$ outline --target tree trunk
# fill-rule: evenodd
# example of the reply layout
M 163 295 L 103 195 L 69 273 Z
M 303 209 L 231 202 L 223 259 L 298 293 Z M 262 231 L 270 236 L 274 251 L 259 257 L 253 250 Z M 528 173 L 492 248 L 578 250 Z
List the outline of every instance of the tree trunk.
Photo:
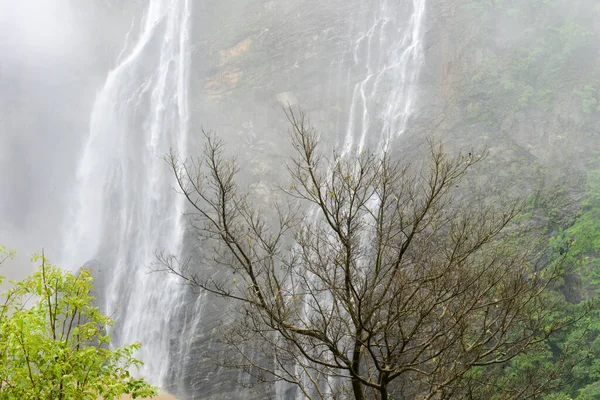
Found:
M 364 394 L 361 382 L 358 378 L 352 378 L 352 387 L 355 400 L 364 400 Z
M 387 389 L 387 385 L 386 384 L 382 384 L 380 390 L 379 390 L 381 398 L 381 400 L 388 400 L 389 396 Z
M 355 375 L 359 375 L 360 371 L 361 353 L 361 345 L 359 341 L 355 341 L 352 359 L 352 370 Z M 364 394 L 362 384 L 357 377 L 352 377 L 352 387 L 354 395 L 355 400 L 364 400 Z M 357 338 L 360 338 L 362 332 L 358 331 L 356 335 Z

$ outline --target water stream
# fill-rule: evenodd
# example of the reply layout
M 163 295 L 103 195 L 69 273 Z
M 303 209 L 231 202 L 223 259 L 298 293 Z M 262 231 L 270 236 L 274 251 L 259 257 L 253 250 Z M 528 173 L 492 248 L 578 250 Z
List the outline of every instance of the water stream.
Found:
M 347 71 L 348 79 L 358 74 L 360 78 L 353 88 L 350 103 L 350 110 L 344 142 L 339 145 L 347 151 L 351 149 L 362 151 L 367 146 L 373 150 L 384 148 L 388 141 L 403 134 L 415 110 L 417 93 L 416 88 L 423 60 L 423 29 L 426 7 L 426 0 L 415 0 L 399 2 L 383 0 L 378 2 L 374 10 L 367 28 L 358 35 L 348 52 L 353 60 L 353 65 Z
M 182 306 L 184 292 L 174 277 L 148 273 L 156 250 L 163 248 L 175 254 L 179 254 L 184 230 L 182 218 L 183 199 L 172 190 L 173 178 L 162 158 L 171 148 L 185 155 L 188 132 L 188 80 L 190 61 L 190 30 L 191 0 L 150 0 L 138 32 L 119 57 L 118 65 L 109 73 L 104 86 L 98 93 L 93 109 L 88 137 L 79 162 L 77 189 L 68 221 L 64 264 L 75 268 L 95 257 L 104 311 L 114 314 L 117 323 L 112 335 L 116 346 L 140 340 L 143 346 L 139 357 L 146 363 L 140 373 L 153 383 L 164 386 L 169 372 L 174 335 L 168 328 Z

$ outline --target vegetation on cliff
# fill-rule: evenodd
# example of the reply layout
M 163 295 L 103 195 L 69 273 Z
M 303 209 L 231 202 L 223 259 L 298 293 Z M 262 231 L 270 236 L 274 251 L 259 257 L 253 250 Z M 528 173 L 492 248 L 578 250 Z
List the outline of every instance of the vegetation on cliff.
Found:
M 600 77 L 600 60 L 595 39 L 600 33 L 596 22 L 600 14 L 598 4 L 584 0 L 539 0 L 523 2 L 516 0 L 465 0 L 456 4 L 456 25 L 449 28 L 451 39 L 456 47 L 456 97 L 459 114 L 455 134 L 468 140 L 483 138 L 495 148 L 497 168 L 502 170 L 497 193 L 519 190 L 531 193 L 530 201 L 525 223 L 534 228 L 541 240 L 539 249 L 547 254 L 541 268 L 563 258 L 571 270 L 555 288 L 556 309 L 553 316 L 560 318 L 578 313 L 587 301 L 596 298 L 600 280 L 598 263 L 600 207 L 600 176 L 598 172 L 599 119 L 598 92 Z M 545 350 L 539 353 L 524 355 L 513 361 L 508 371 L 516 377 L 532 368 L 546 368 L 568 353 L 573 365 L 566 370 L 568 383 L 547 398 L 584 400 L 598 398 L 600 315 L 593 309 L 586 317 L 569 327 L 549 341 Z

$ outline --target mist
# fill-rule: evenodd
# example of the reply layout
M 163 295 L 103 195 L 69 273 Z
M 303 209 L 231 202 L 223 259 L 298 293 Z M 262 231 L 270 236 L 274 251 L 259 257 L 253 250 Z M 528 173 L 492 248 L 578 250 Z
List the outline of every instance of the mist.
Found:
M 0 185 L 2 192 L 0 199 L 0 241 L 3 245 L 18 250 L 18 259 L 3 266 L 2 273 L 11 278 L 20 278 L 30 272 L 32 267 L 27 260 L 43 248 L 50 260 L 57 259 L 60 253 L 62 227 L 67 199 L 74 183 L 78 152 L 89 127 L 89 116 L 95 95 L 114 57 L 114 53 L 121 44 L 112 42 L 116 34 L 121 40 L 122 30 L 118 25 L 119 19 L 112 18 L 113 28 L 105 32 L 101 30 L 111 27 L 101 6 L 66 0 L 26 0 L 22 1 L 0 0 Z
M 301 107 L 321 137 L 328 155 L 336 147 L 344 156 L 352 148 L 377 151 L 385 148 L 403 162 L 422 165 L 428 137 L 440 139 L 452 154 L 467 149 L 488 149 L 490 154 L 461 196 L 481 196 L 491 203 L 522 201 L 526 209 L 522 223 L 540 237 L 539 268 L 549 265 L 570 241 L 578 242 L 573 268 L 556 291 L 570 305 L 595 297 L 600 279 L 600 81 L 600 7 L 595 0 L 221 0 L 0 0 L 0 245 L 18 250 L 18 258 L 0 267 L 0 274 L 18 280 L 33 270 L 29 257 L 43 248 L 50 261 L 67 260 L 70 270 L 87 262 L 94 268 L 99 303 L 108 314 L 119 308 L 114 335 L 116 345 L 142 340 L 143 377 L 182 400 L 195 400 L 218 396 L 251 400 L 263 398 L 302 399 L 294 391 L 274 385 L 251 394 L 222 382 L 248 379 L 245 375 L 216 369 L 210 357 L 215 350 L 215 331 L 231 304 L 208 296 L 202 297 L 173 276 L 147 274 L 157 252 L 164 249 L 195 261 L 206 257 L 182 214 L 184 200 L 174 194 L 172 176 L 161 157 L 173 147 L 183 157 L 201 154 L 204 128 L 225 140 L 228 155 L 235 156 L 241 165 L 240 185 L 253 184 L 253 195 L 270 207 L 274 183 L 289 182 L 284 167 L 290 153 L 288 122 L 281 106 Z M 198 261 L 198 272 L 220 274 Z

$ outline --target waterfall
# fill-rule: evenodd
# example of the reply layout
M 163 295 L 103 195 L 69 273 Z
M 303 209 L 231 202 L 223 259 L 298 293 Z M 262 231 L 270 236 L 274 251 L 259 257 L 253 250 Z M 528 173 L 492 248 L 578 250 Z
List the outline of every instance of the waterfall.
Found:
M 426 6 L 426 0 L 413 0 L 401 2 L 381 0 L 375 8 L 367 29 L 358 34 L 352 47 L 348 52 L 353 61 L 347 72 L 348 80 L 348 87 L 352 87 L 351 82 L 352 77 L 358 75 L 358 82 L 353 86 L 350 104 L 350 110 L 344 142 L 339 144 L 347 153 L 351 148 L 361 152 L 368 145 L 385 148 L 390 140 L 404 133 L 410 118 L 415 111 L 416 97 L 416 86 L 423 61 L 423 29 Z
M 170 325 L 184 301 L 184 290 L 175 277 L 149 273 L 157 248 L 179 255 L 184 229 L 181 213 L 184 208 L 183 198 L 173 191 L 173 177 L 162 157 L 172 148 L 180 154 L 185 154 L 188 132 L 188 93 L 190 58 L 190 26 L 191 0 L 149 0 L 143 20 L 128 37 L 128 44 L 119 57 L 118 64 L 108 75 L 104 85 L 97 95 L 91 117 L 89 132 L 77 170 L 77 188 L 67 222 L 63 265 L 75 268 L 92 259 L 96 260 L 99 289 L 103 311 L 115 316 L 116 324 L 112 332 L 114 345 L 128 344 L 139 340 L 143 343 L 141 353 L 136 355 L 146 363 L 140 373 L 152 383 L 163 387 L 168 384 L 169 365 L 176 336 Z

